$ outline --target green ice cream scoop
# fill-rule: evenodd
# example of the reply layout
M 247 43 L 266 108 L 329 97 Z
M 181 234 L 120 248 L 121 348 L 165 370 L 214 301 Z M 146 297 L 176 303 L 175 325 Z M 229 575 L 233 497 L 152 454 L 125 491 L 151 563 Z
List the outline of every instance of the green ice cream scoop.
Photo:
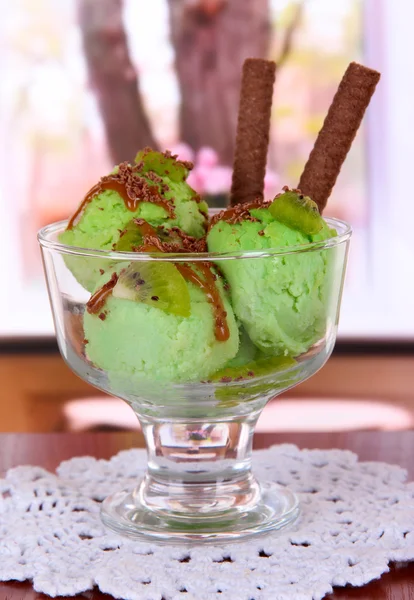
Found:
M 326 328 L 327 296 L 329 288 L 330 270 L 327 252 L 322 249 L 260 258 L 220 261 L 220 267 L 230 286 L 231 299 L 235 315 L 243 325 L 250 338 L 259 349 L 267 354 L 288 354 L 296 356 L 308 350 L 310 346 L 323 336 Z M 285 249 L 328 239 L 336 234 L 321 217 L 314 202 L 295 191 L 286 190 L 271 203 L 256 202 L 224 211 L 213 219 L 207 238 L 209 252 L 233 252 L 253 250 Z
M 219 278 L 215 280 L 214 285 L 226 315 L 227 339 L 221 339 L 217 330 L 216 313 L 206 294 L 187 278 L 182 276 L 176 265 L 169 263 L 154 263 L 137 261 L 126 267 L 118 264 L 114 271 L 119 276 L 116 285 L 106 299 L 104 305 L 98 304 L 97 311 L 90 302 L 84 316 L 84 331 L 87 342 L 85 348 L 88 359 L 97 367 L 105 370 L 110 381 L 117 382 L 117 387 L 132 380 L 149 383 L 162 382 L 182 382 L 202 380 L 222 367 L 237 354 L 239 343 L 238 328 L 230 302 Z M 108 274 L 97 283 L 97 291 L 108 282 Z M 200 277 L 197 266 L 185 265 Z M 167 268 L 176 272 L 167 273 Z
M 205 202 L 200 202 L 200 196 L 185 182 L 192 164 L 179 161 L 168 152 L 162 153 L 146 149 L 137 154 L 135 165 L 124 163 L 117 166 L 112 173 L 102 178 L 100 182 L 91 189 L 69 222 L 68 227 L 59 237 L 60 242 L 68 245 L 101 250 L 110 250 L 114 249 L 125 226 L 134 218 L 142 219 L 154 226 L 163 226 L 166 230 L 177 227 L 185 233 L 198 239 L 205 235 L 208 208 Z M 79 282 L 91 292 L 94 288 L 98 278 L 97 261 L 92 262 L 87 260 L 74 262 L 67 256 L 68 265 Z

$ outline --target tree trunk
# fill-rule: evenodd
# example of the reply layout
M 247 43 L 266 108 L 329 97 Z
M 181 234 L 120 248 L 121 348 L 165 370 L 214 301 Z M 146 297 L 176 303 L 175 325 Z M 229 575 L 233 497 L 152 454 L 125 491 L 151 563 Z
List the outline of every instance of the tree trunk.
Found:
M 168 0 L 170 8 L 171 39 L 175 49 L 176 67 L 181 91 L 180 122 L 180 139 L 196 150 L 203 146 L 210 146 L 218 152 L 222 164 L 231 165 L 233 161 L 239 99 L 239 90 L 242 64 L 246 57 L 268 57 L 271 29 L 269 15 L 269 0 Z
M 122 0 L 78 0 L 80 25 L 82 32 L 84 49 L 91 85 L 96 94 L 105 128 L 111 157 L 115 163 L 133 159 L 138 149 L 146 146 L 157 147 L 140 95 L 138 77 L 129 56 L 127 41 L 122 19 Z

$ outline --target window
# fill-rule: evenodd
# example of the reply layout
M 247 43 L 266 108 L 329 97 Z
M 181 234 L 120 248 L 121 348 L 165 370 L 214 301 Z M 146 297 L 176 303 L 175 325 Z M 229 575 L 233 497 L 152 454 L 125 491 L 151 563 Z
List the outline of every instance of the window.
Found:
M 414 121 L 411 17 L 414 9 L 409 0 L 340 0 L 309 0 L 301 6 L 290 0 L 258 0 L 241 3 L 236 0 L 164 0 L 148 3 L 126 0 L 121 14 L 112 0 L 97 0 L 95 4 L 81 0 L 17 0 L 4 6 L 0 29 L 0 41 L 5 59 L 0 92 L 0 241 L 3 284 L 0 299 L 0 336 L 51 335 L 53 328 L 35 235 L 38 228 L 53 220 L 66 218 L 98 178 L 120 160 L 131 157 L 132 149 L 157 141 L 162 148 L 174 148 L 196 161 L 191 183 L 214 205 L 222 205 L 229 189 L 237 107 L 239 66 L 246 55 L 284 56 L 276 78 L 266 191 L 269 198 L 285 184 L 295 185 L 343 72 L 350 60 L 359 60 L 382 71 L 382 81 L 342 171 L 326 213 L 352 222 L 354 232 L 340 326 L 342 337 L 414 337 L 414 317 L 411 308 L 414 284 L 414 202 L 411 198 L 410 179 L 414 143 L 410 131 Z

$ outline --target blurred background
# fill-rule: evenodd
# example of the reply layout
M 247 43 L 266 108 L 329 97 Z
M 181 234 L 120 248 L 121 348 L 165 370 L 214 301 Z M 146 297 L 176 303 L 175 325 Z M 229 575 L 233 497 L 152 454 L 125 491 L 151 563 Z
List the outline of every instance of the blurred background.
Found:
M 381 82 L 339 178 L 325 214 L 349 220 L 354 230 L 337 347 L 332 359 L 318 375 L 289 393 L 290 397 L 270 405 L 262 426 L 276 430 L 370 428 L 409 428 L 414 424 L 413 370 L 414 362 L 414 235 L 414 204 L 407 176 L 413 168 L 414 87 L 413 38 L 410 28 L 414 12 L 411 0 L 203 0 L 13 0 L 0 0 L 2 17 L 0 24 L 0 265 L 2 276 L 0 300 L 0 431 L 32 431 L 133 426 L 128 407 L 109 399 L 96 398 L 97 392 L 71 374 L 57 352 L 36 237 L 37 230 L 49 222 L 69 217 L 89 188 L 118 162 L 132 158 L 143 145 L 172 150 L 196 165 L 188 182 L 214 206 L 225 206 L 229 192 L 236 126 L 241 65 L 247 56 L 267 57 L 277 61 L 265 194 L 270 199 L 285 185 L 296 185 L 340 79 L 350 60 L 360 61 L 383 72 Z

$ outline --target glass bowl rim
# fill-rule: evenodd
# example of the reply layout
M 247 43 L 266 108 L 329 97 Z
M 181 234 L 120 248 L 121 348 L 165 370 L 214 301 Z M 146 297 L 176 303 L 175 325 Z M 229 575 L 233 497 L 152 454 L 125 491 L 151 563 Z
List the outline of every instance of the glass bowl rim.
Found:
M 346 222 L 335 218 L 328 217 L 324 218 L 328 225 L 340 231 L 337 236 L 325 240 L 281 248 L 272 248 L 256 250 L 243 250 L 235 252 L 170 253 L 121 252 L 117 251 L 92 249 L 67 245 L 52 239 L 52 236 L 66 228 L 68 220 L 58 221 L 45 226 L 38 231 L 37 237 L 41 247 L 62 254 L 113 260 L 120 261 L 124 260 L 133 261 L 146 261 L 151 260 L 181 262 L 200 262 L 235 259 L 240 258 L 258 258 L 283 256 L 327 249 L 338 246 L 348 241 L 352 234 L 352 227 Z

